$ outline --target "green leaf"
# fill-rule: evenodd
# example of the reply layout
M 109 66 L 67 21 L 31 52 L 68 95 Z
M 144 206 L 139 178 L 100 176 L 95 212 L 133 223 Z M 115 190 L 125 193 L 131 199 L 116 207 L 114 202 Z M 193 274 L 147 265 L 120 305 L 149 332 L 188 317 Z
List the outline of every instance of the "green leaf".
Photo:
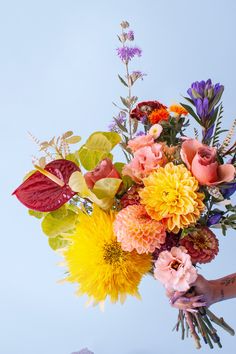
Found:
M 124 86 L 128 87 L 128 85 L 122 77 L 118 74 L 118 77 L 121 82 Z
M 187 100 L 190 104 L 194 105 L 194 101 L 188 97 L 182 96 L 185 100 Z
M 43 218 L 46 214 L 45 212 L 41 212 L 29 209 L 28 212 L 30 216 L 34 216 L 35 218 L 39 219 Z
M 217 105 L 221 98 L 224 90 L 224 86 L 222 86 L 218 93 L 215 97 L 211 103 L 209 107 L 208 112 L 212 112 L 210 111 Z
M 112 148 L 112 144 L 109 140 L 103 133 L 97 132 L 91 135 L 86 142 L 80 149 L 80 150 L 75 153 L 75 156 L 79 158 L 81 163 L 85 169 L 90 170 L 94 169 L 98 164 L 101 160 L 108 156 Z M 114 140 L 114 135 L 113 138 Z
M 59 235 L 55 237 L 50 237 L 48 240 L 49 246 L 50 246 L 52 250 L 57 251 L 55 250 L 61 249 L 67 246 L 69 242 L 69 241 L 63 238 L 63 236 Z
M 48 213 L 42 222 L 41 226 L 44 233 L 49 237 L 55 237 L 62 234 L 63 233 L 73 230 L 75 226 L 77 219 L 77 214 L 76 214 L 70 210 L 68 210 L 67 215 L 64 217 L 59 219 L 52 216 L 51 213 Z
M 121 95 L 120 98 L 125 107 L 127 107 L 129 109 L 130 108 L 130 104 L 127 99 L 122 97 Z
M 121 162 L 118 162 L 114 163 L 114 166 L 115 168 L 122 177 L 122 170 L 125 165 L 125 163 Z
M 197 115 L 190 106 L 186 105 L 187 104 L 180 103 L 189 113 L 202 127 L 202 123 L 201 121 Z
M 132 133 L 135 134 L 137 132 L 138 126 L 139 123 L 137 119 L 132 119 L 133 125 L 133 129 Z
M 65 215 L 66 217 L 68 213 L 66 205 L 64 203 L 64 205 L 57 209 L 51 212 L 50 211 L 51 216 L 57 219 L 60 219 L 65 217 Z
M 128 131 L 126 127 L 120 123 L 118 119 L 114 117 L 115 118 L 113 118 L 116 123 L 116 124 L 120 130 L 124 132 L 124 133 L 128 133 Z
M 78 166 L 80 166 L 79 160 L 77 159 L 76 154 L 77 153 L 69 153 L 71 154 L 67 154 L 65 158 L 67 158 L 65 159 L 73 162 Z
M 65 132 L 62 136 L 63 139 L 66 139 L 72 136 L 73 135 L 73 131 L 69 131 Z
M 112 144 L 111 143 L 108 139 L 103 133 L 104 132 L 95 132 L 88 138 L 85 144 L 86 148 L 87 148 L 94 151 L 106 152 L 110 152 L 112 148 Z
M 100 161 L 107 157 L 107 153 L 99 151 L 95 151 L 87 149 L 84 145 L 78 152 L 78 156 L 83 167 L 87 170 L 92 170 L 97 166 Z
M 98 180 L 95 184 L 92 190 L 92 191 L 99 199 L 110 198 L 114 198 L 114 197 L 119 189 L 120 186 L 122 182 L 122 180 L 117 178 L 105 178 Z
M 111 150 L 118 144 L 121 142 L 121 137 L 118 133 L 114 132 L 98 132 L 104 135 L 111 144 Z
M 84 177 L 82 173 L 78 171 L 75 172 L 71 174 L 73 175 L 70 176 L 69 183 L 68 183 L 71 189 L 75 192 L 79 193 L 79 195 L 83 198 L 85 198 L 89 196 L 90 195 L 90 191 L 87 185 Z
M 71 136 L 73 137 L 66 138 L 65 141 L 69 144 L 75 144 L 81 141 L 81 137 L 79 136 Z

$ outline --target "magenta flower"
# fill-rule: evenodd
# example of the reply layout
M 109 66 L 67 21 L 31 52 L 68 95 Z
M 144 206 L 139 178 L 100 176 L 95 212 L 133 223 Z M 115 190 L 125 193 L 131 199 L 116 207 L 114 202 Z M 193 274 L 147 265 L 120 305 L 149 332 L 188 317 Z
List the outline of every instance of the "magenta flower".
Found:
M 122 61 L 127 62 L 129 61 L 136 56 L 140 57 L 142 53 L 142 50 L 137 47 L 133 47 L 123 46 L 125 47 L 117 48 L 117 53 L 120 58 Z

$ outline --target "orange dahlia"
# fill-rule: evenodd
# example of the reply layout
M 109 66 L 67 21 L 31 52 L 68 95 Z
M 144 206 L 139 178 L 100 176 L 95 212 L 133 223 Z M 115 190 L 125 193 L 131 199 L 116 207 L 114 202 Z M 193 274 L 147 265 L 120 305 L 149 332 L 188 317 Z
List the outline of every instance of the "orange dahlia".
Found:
M 154 252 L 156 248 L 160 248 L 165 241 L 166 236 L 165 229 L 162 223 L 158 221 L 152 219 L 147 213 L 144 206 L 140 205 L 130 205 L 119 212 L 116 216 L 114 223 L 114 232 L 117 237 L 118 242 L 121 242 L 121 246 L 124 251 L 128 251 L 130 252 L 135 249 L 139 254 L 146 253 L 150 253 Z
M 207 227 L 199 227 L 180 240 L 180 245 L 184 246 L 187 250 L 191 258 L 193 263 L 207 263 L 211 262 L 218 253 L 219 249 L 219 244 L 218 240 L 213 232 Z
M 164 121 L 168 120 L 169 116 L 169 113 L 167 109 L 165 108 L 160 108 L 152 111 L 148 117 L 149 122 L 152 124 L 154 124 L 159 123 L 159 122 L 164 120 Z
M 172 105 L 169 107 L 169 111 L 176 114 L 178 116 L 184 115 L 184 116 L 188 114 L 188 112 L 185 108 L 180 105 L 176 104 L 173 104 L 175 105 Z

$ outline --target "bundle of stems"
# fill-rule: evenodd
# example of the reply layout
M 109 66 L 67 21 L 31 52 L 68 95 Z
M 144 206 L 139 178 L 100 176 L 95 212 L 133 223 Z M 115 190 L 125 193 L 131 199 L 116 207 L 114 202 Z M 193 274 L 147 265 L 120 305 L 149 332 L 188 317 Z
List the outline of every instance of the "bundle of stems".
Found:
M 190 312 L 182 310 L 179 310 L 178 319 L 176 324 L 173 330 L 180 331 L 182 340 L 190 334 L 194 340 L 196 348 L 199 349 L 201 348 L 201 339 L 212 349 L 216 343 L 218 347 L 222 348 L 220 338 L 215 327 L 214 326 L 215 324 L 227 331 L 230 335 L 234 335 L 235 331 L 226 323 L 222 317 L 219 318 L 206 307 L 201 307 L 195 312 Z

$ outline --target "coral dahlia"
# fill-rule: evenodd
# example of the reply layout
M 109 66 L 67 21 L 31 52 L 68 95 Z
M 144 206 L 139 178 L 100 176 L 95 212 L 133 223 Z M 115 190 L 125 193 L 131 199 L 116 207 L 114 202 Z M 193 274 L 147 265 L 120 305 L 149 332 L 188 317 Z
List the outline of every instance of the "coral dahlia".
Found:
M 143 205 L 130 205 L 119 212 L 116 216 L 114 224 L 114 231 L 117 237 L 117 239 L 121 244 L 122 250 L 130 252 L 135 249 L 136 249 L 139 254 L 144 253 L 154 252 L 155 248 L 160 248 L 165 241 L 166 234 L 165 229 L 162 223 L 158 221 L 152 219 L 147 213 Z

